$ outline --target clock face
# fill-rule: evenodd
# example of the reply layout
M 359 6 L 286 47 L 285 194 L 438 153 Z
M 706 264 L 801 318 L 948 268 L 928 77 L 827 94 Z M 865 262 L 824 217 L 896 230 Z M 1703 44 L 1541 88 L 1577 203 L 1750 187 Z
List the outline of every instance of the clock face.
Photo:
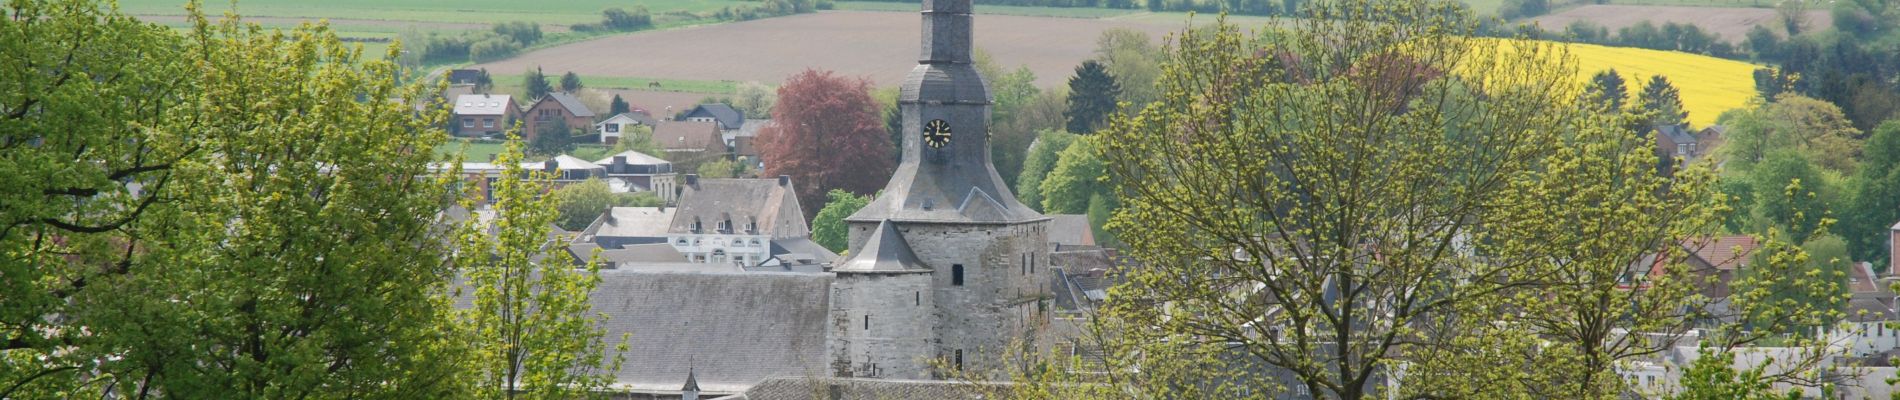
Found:
M 924 143 L 933 148 L 941 148 L 949 143 L 951 138 L 951 129 L 948 123 L 940 119 L 933 119 L 927 123 L 923 128 L 923 135 Z

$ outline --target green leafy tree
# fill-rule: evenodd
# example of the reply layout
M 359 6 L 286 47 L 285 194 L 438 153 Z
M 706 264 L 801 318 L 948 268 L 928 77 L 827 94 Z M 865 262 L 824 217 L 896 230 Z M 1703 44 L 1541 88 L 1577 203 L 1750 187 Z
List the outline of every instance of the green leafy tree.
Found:
M 559 87 L 562 92 L 573 94 L 573 93 L 577 93 L 584 87 L 583 83 L 578 75 L 571 71 L 566 73 L 561 77 Z
M 446 107 L 413 108 L 433 97 L 428 87 L 397 84 L 399 45 L 374 58 L 362 58 L 323 24 L 278 33 L 232 19 L 210 21 L 191 3 L 183 31 L 142 23 L 101 1 L 9 1 L 0 12 L 0 69 L 7 77 L 0 87 L 0 217 L 0 345 L 0 398 L 290 398 L 461 398 L 457 344 L 449 340 L 444 255 L 432 231 L 452 180 L 430 177 L 433 152 L 398 149 L 432 149 L 445 140 Z
M 536 68 L 525 73 L 523 79 L 523 85 L 527 101 L 534 101 L 541 98 L 554 90 L 548 80 L 539 67 Z
M 565 118 L 556 118 L 542 122 L 530 145 L 535 154 L 552 156 L 569 152 L 574 149 L 573 134 L 574 130 L 568 126 Z
M 765 119 L 771 117 L 773 108 L 778 96 L 772 88 L 761 83 L 753 81 L 748 81 L 738 85 L 731 105 L 742 112 L 749 118 L 756 118 Z
M 1643 87 L 1639 95 L 1643 109 L 1657 114 L 1651 122 L 1651 126 L 1669 126 L 1686 124 L 1688 114 L 1680 98 L 1679 90 L 1665 77 L 1661 75 L 1654 75 Z
M 615 206 L 617 197 L 603 180 L 589 178 L 583 182 L 562 186 L 549 192 L 549 197 L 553 198 L 554 206 L 559 212 L 554 224 L 566 230 L 574 231 L 584 229 L 593 221 Z
M 1040 184 L 1043 212 L 1059 214 L 1082 214 L 1088 211 L 1092 196 L 1105 193 L 1112 194 L 1106 180 L 1105 166 L 1098 154 L 1096 141 L 1086 137 L 1080 137 L 1059 153 L 1056 163 Z
M 621 364 L 624 341 L 610 355 L 598 317 L 587 300 L 599 283 L 597 258 L 581 263 L 569 256 L 563 239 L 549 239 L 550 226 L 560 218 L 558 196 L 540 196 L 551 188 L 549 174 L 521 169 L 522 145 L 518 140 L 510 140 L 495 162 L 505 166 L 502 176 L 522 179 L 498 179 L 492 186 L 494 219 L 471 218 L 456 229 L 453 263 L 463 281 L 461 287 L 471 306 L 457 312 L 457 337 L 468 342 L 471 381 L 475 382 L 474 398 L 495 399 L 507 398 L 552 399 L 587 397 L 604 391 Z M 474 208 L 472 196 L 464 206 Z
M 1106 67 L 1099 61 L 1087 60 L 1076 68 L 1076 74 L 1069 79 L 1069 95 L 1067 99 L 1068 108 L 1065 114 L 1066 120 L 1066 128 L 1070 133 L 1085 134 L 1092 133 L 1104 125 L 1110 115 L 1116 111 L 1121 89 L 1115 77 L 1109 74 Z
M 642 125 L 623 128 L 622 136 L 609 151 L 609 155 L 629 151 L 633 151 L 648 155 L 657 157 L 666 155 L 660 147 L 654 143 L 651 132 L 652 128 Z
M 1753 192 L 1760 194 L 1776 194 L 1792 191 L 1790 196 L 1768 195 L 1758 195 L 1754 212 L 1770 225 L 1753 227 L 1753 231 L 1759 232 L 1774 229 L 1793 234 L 1791 240 L 1795 243 L 1805 242 L 1807 233 L 1816 230 L 1821 216 L 1828 213 L 1835 201 L 1836 192 L 1801 153 L 1790 151 L 1774 152 L 1751 173 Z
M 615 94 L 610 101 L 608 116 L 609 117 L 631 112 L 631 105 L 623 99 L 621 95 Z
M 1115 77 L 1121 91 L 1116 98 L 1137 109 L 1156 99 L 1158 95 L 1155 83 L 1161 72 L 1161 48 L 1153 42 L 1147 33 L 1127 28 L 1112 28 L 1104 31 L 1098 38 L 1093 58 L 1104 64 L 1109 75 Z
M 1604 110 L 1613 112 L 1622 110 L 1628 94 L 1625 81 L 1613 68 L 1609 70 L 1601 71 L 1594 75 L 1585 90 L 1585 98 Z
M 721 157 L 714 160 L 707 161 L 699 165 L 696 169 L 696 174 L 704 178 L 736 178 L 746 175 L 749 166 L 736 160 Z
M 1775 102 L 1762 104 L 1752 109 L 1729 111 L 1720 120 L 1730 128 L 1724 136 L 1726 143 L 1721 150 L 1730 168 L 1739 172 L 1747 172 L 1776 151 L 1792 151 L 1802 153 L 1808 159 L 1827 169 L 1844 175 L 1853 173 L 1860 153 L 1860 133 L 1845 116 L 1840 108 L 1821 100 L 1795 95 L 1783 95 Z
M 1039 211 L 1044 211 L 1042 184 L 1043 180 L 1056 166 L 1060 154 L 1074 142 L 1077 136 L 1060 130 L 1049 129 L 1040 132 L 1037 141 L 1031 146 L 1019 178 L 1016 194 L 1023 203 Z
M 859 196 L 843 190 L 833 190 L 827 193 L 829 200 L 824 207 L 813 220 L 812 227 L 812 237 L 814 241 L 832 251 L 842 253 L 848 249 L 848 225 L 843 220 L 867 205 L 872 196 Z
M 1882 124 L 1867 141 L 1863 151 L 1863 158 L 1855 176 L 1846 187 L 1850 190 L 1841 223 L 1855 259 L 1869 261 L 1892 260 L 1887 243 L 1888 228 L 1900 220 L 1900 119 Z M 1883 262 L 1875 265 L 1889 265 Z
M 1037 102 L 1042 99 L 1042 91 L 1034 86 L 1035 75 L 1025 64 L 1010 72 L 996 65 L 993 58 L 981 49 L 977 49 L 973 56 L 978 71 L 989 81 L 993 100 L 989 130 L 991 161 L 1005 184 L 1014 185 L 1031 142 L 1035 141 L 1035 129 L 1027 128 L 1043 120 L 1044 111 Z M 901 120 L 890 120 L 896 122 L 901 124 Z

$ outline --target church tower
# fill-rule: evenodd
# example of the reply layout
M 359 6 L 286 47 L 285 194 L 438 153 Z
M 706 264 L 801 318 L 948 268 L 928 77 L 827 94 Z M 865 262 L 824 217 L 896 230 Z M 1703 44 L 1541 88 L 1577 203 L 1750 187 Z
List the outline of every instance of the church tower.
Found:
M 829 354 L 834 375 L 904 379 L 929 379 L 946 375 L 936 365 L 1005 378 L 1005 357 L 1011 345 L 1033 346 L 1037 330 L 1046 320 L 1045 305 L 1049 298 L 1047 218 L 1019 203 L 990 163 L 989 123 L 991 100 L 985 80 L 975 69 L 971 58 L 972 0 L 923 0 L 921 59 L 902 84 L 898 107 L 902 118 L 902 160 L 888 184 L 872 203 L 846 219 L 850 227 L 850 258 L 834 266 Z

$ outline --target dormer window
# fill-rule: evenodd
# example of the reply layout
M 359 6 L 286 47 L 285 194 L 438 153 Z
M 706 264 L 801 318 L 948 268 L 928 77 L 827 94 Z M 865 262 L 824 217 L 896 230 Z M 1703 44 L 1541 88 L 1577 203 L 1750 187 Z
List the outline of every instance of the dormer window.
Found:
M 698 217 L 695 217 L 691 225 L 691 231 L 695 233 L 701 233 L 703 228 L 702 223 Z

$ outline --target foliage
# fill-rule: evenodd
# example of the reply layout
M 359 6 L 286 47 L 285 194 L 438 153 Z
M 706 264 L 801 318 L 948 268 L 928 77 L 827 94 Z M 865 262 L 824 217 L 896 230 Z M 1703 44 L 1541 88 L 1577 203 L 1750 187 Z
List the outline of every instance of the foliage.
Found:
M 1043 180 L 1056 166 L 1062 153 L 1075 141 L 1077 136 L 1060 130 L 1047 129 L 1040 132 L 1037 139 L 1030 148 L 1016 187 L 1019 199 L 1025 204 L 1040 212 L 1044 212 L 1042 184 Z
M 1042 91 L 1034 86 L 1035 75 L 1026 65 L 1020 66 L 1015 70 L 1007 72 L 997 66 L 987 52 L 978 49 L 973 56 L 978 71 L 989 81 L 993 100 L 989 129 L 991 162 L 1005 183 L 1012 185 L 1016 182 L 1030 144 L 1035 140 L 1035 129 L 1029 127 L 1043 125 L 1048 121 L 1044 109 L 1037 102 L 1042 99 Z M 901 131 L 901 119 L 891 119 L 886 124 L 897 123 L 896 128 Z M 894 143 L 901 143 L 901 133 L 893 136 Z M 895 108 L 889 116 L 896 117 Z
M 1072 133 L 1088 134 L 1105 124 L 1109 116 L 1115 112 L 1121 89 L 1114 76 L 1110 75 L 1102 63 L 1094 60 L 1087 60 L 1076 68 L 1076 74 L 1070 78 L 1068 85 L 1070 92 L 1067 100 L 1068 108 L 1065 114 L 1067 130 Z
M 584 86 L 584 85 L 579 76 L 573 72 L 569 71 L 562 76 L 559 83 L 559 87 L 561 92 L 572 94 L 578 93 Z
M 731 106 L 744 113 L 747 118 L 763 119 L 771 117 L 774 104 L 778 95 L 769 87 L 761 83 L 753 81 L 749 81 L 739 84 L 736 88 L 735 94 L 732 99 Z
M 1768 363 L 1738 371 L 1732 368 L 1735 360 L 1735 353 L 1712 349 L 1705 345 L 1698 349 L 1699 356 L 1684 370 L 1680 380 L 1681 390 L 1665 398 L 1672 400 L 1751 400 L 1800 399 L 1798 392 L 1782 396 L 1774 394 L 1772 387 L 1773 381 L 1766 376 Z
M 1155 100 L 1159 94 L 1154 83 L 1160 74 L 1161 50 L 1146 33 L 1126 28 L 1112 28 L 1104 31 L 1098 39 L 1093 59 L 1102 62 L 1109 75 L 1114 77 L 1121 91 L 1116 100 L 1128 103 L 1129 107 L 1138 109 Z
M 573 202 L 562 195 L 541 196 L 550 189 L 550 174 L 521 168 L 522 143 L 511 139 L 506 150 L 499 154 L 496 163 L 505 166 L 502 175 L 521 179 L 498 179 L 492 184 L 494 219 L 471 218 L 456 227 L 453 262 L 463 280 L 457 289 L 469 297 L 470 307 L 457 312 L 456 336 L 468 342 L 469 380 L 476 383 L 473 398 L 511 398 L 555 399 L 585 397 L 605 389 L 621 364 L 624 341 L 609 358 L 598 316 L 592 312 L 588 297 L 599 283 L 597 258 L 580 265 L 566 251 L 565 239 L 550 240 L 550 227 Z M 474 210 L 476 200 L 470 195 L 463 206 Z M 605 184 L 592 181 L 601 190 Z
M 1788 196 L 1758 195 L 1754 213 L 1771 225 L 1753 227 L 1756 232 L 1773 229 L 1797 234 L 1792 239 L 1796 244 L 1805 241 L 1805 233 L 1814 231 L 1820 221 L 1817 216 L 1826 214 L 1836 200 L 1836 192 L 1801 153 L 1786 151 L 1778 151 L 1773 153 L 1751 172 L 1752 193 L 1764 194 L 1792 193 Z
M 1664 75 L 1654 75 L 1642 88 L 1638 98 L 1644 110 L 1655 113 L 1649 126 L 1676 126 L 1686 124 L 1688 115 L 1680 97 L 1680 92 Z
M 839 76 L 829 71 L 806 70 L 787 79 L 778 91 L 779 97 L 773 112 L 774 123 L 762 129 L 757 139 L 766 176 L 788 175 L 795 183 L 801 204 L 814 213 L 823 206 L 826 192 L 836 188 L 859 194 L 869 194 L 882 187 L 890 176 L 894 163 L 888 156 L 892 144 L 878 114 L 879 106 L 869 95 L 869 81 Z
M 828 200 L 822 210 L 818 212 L 812 223 L 812 239 L 817 243 L 834 252 L 841 253 L 845 252 L 849 247 L 848 238 L 849 228 L 844 219 L 867 205 L 872 197 L 856 195 L 846 191 L 834 189 L 827 193 Z
M 618 7 L 609 8 L 602 11 L 603 17 L 601 25 L 608 29 L 618 31 L 629 31 L 645 29 L 652 27 L 652 18 L 648 9 L 644 6 L 635 6 L 631 12 Z
M 633 151 L 648 155 L 657 157 L 665 155 L 661 148 L 653 142 L 652 133 L 652 128 L 642 125 L 630 127 L 623 127 L 622 136 L 606 154 L 611 155 L 629 151 Z
M 543 36 L 539 23 L 520 21 L 513 21 L 495 24 L 492 28 L 492 31 L 501 36 L 510 39 L 514 42 L 523 46 L 535 44 L 539 42 Z
M 542 122 L 536 128 L 536 133 L 530 144 L 533 153 L 550 156 L 564 154 L 574 149 L 573 134 L 574 130 L 568 126 L 565 118 L 556 118 Z
M 631 112 L 631 105 L 623 99 L 621 95 L 615 94 L 611 99 L 607 116 L 610 117 Z
M 1599 72 L 1591 78 L 1590 82 L 1585 89 L 1585 99 L 1593 103 L 1604 110 L 1613 112 L 1622 110 L 1628 93 L 1624 80 L 1613 68 Z
M 1882 124 L 1868 140 L 1862 150 L 1863 158 L 1853 179 L 1847 185 L 1846 204 L 1842 209 L 1841 230 L 1849 242 L 1853 259 L 1867 261 L 1884 261 L 1893 259 L 1888 246 L 1888 229 L 1900 220 L 1900 119 Z M 1884 262 L 1876 262 L 1876 265 L 1889 265 Z
M 559 212 L 553 224 L 566 230 L 577 231 L 585 228 L 615 205 L 615 195 L 604 181 L 591 178 L 582 182 L 563 186 L 551 190 L 548 194 L 554 207 Z
M 1043 212 L 1055 214 L 1082 214 L 1088 211 L 1092 197 L 1098 194 L 1114 194 L 1107 181 L 1105 167 L 1098 153 L 1096 141 L 1084 135 L 1060 152 L 1054 165 L 1040 183 Z
M 525 72 L 523 78 L 523 86 L 526 95 L 525 101 L 530 102 L 537 101 L 553 91 L 553 87 L 551 86 L 547 77 L 538 66 L 532 70 Z
M 736 178 L 754 175 L 749 163 L 744 163 L 737 160 L 723 157 L 719 157 L 715 159 L 706 161 L 702 163 L 695 168 L 695 173 L 704 178 Z
M 0 398 L 134 397 L 219 398 L 460 398 L 455 345 L 446 332 L 445 256 L 430 235 L 451 180 L 429 178 L 433 152 L 400 149 L 432 149 L 445 138 L 446 109 L 438 105 L 418 114 L 413 105 L 432 97 L 433 87 L 398 85 L 397 49 L 366 58 L 320 23 L 285 32 L 270 31 L 232 19 L 209 21 L 191 4 L 183 31 L 139 22 L 104 3 L 72 0 L 10 1 L 0 10 L 0 72 L 0 185 L 0 297 Z
M 485 68 L 479 69 L 473 84 L 473 92 L 480 94 L 486 94 L 494 88 L 494 82 L 492 77 Z
M 1858 157 L 1860 131 L 1854 128 L 1838 107 L 1821 100 L 1788 94 L 1771 103 L 1758 104 L 1754 109 L 1740 110 L 1726 114 L 1720 121 L 1728 127 L 1722 153 L 1733 169 L 1744 173 L 1776 151 L 1798 152 L 1832 171 L 1843 174 L 1851 174 Z M 1778 191 L 1778 186 L 1769 192 Z

